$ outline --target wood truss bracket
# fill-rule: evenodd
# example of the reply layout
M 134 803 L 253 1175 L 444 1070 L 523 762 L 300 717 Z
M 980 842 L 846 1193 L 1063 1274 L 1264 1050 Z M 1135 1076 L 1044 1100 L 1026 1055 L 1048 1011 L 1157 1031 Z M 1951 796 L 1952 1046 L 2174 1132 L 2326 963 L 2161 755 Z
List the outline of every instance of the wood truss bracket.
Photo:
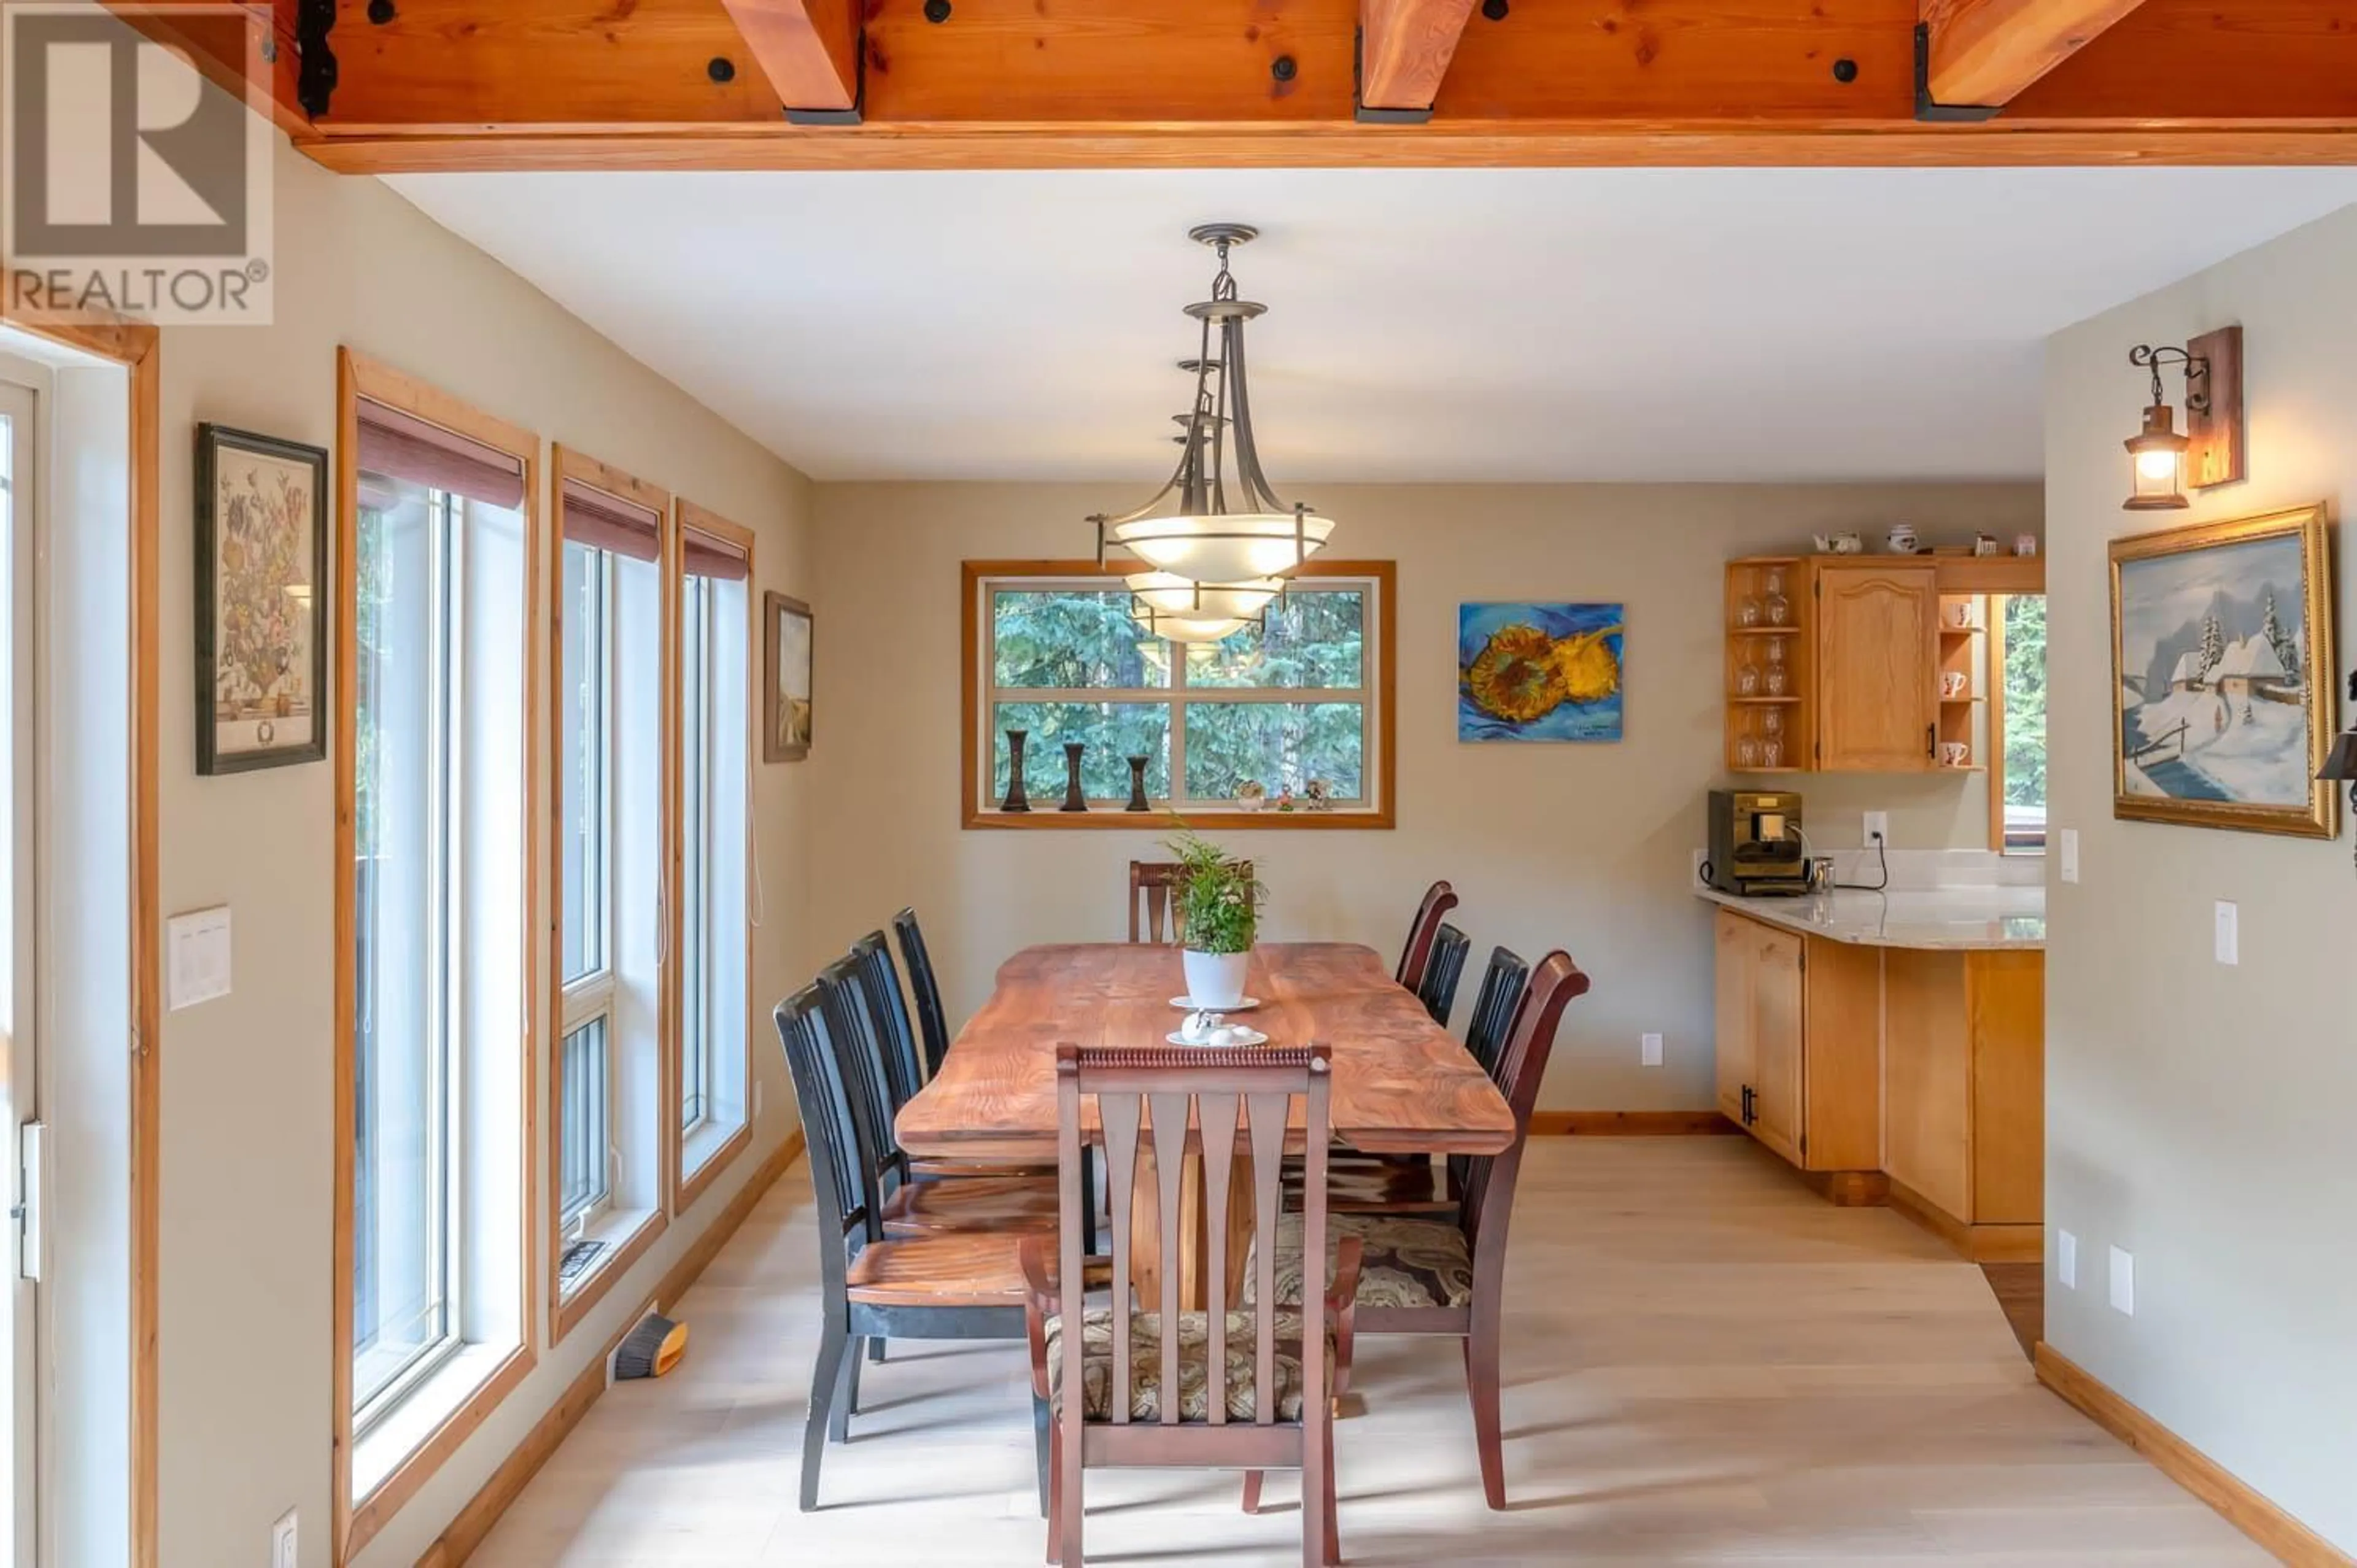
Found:
M 1915 29 L 1914 68 L 1915 119 L 1927 124 L 1975 124 L 1987 122 L 2001 113 L 2002 105 L 1962 105 L 1939 103 L 1932 99 L 1930 84 L 1932 30 L 1930 23 L 1919 21 Z
M 1432 119 L 1432 107 L 1414 108 L 1369 107 L 1363 101 L 1365 29 L 1361 26 L 1353 34 L 1353 117 L 1356 123 L 1366 124 L 1404 125 L 1426 124 Z
M 813 109 L 786 106 L 782 113 L 788 124 L 802 126 L 857 126 L 862 124 L 866 100 L 866 50 L 864 26 L 856 36 L 852 104 L 845 109 Z
M 336 24 L 336 0 L 300 0 L 296 12 L 296 29 L 299 70 L 296 97 L 302 110 L 315 120 L 327 114 L 338 82 L 339 63 L 328 44 L 328 36 Z

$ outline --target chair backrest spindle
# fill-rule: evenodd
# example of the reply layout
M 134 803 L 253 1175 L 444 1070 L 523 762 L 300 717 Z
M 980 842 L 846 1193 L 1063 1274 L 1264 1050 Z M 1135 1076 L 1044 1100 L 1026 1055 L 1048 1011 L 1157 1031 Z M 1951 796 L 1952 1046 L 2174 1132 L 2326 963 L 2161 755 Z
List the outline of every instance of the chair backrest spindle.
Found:
M 951 1042 L 947 1016 L 924 938 L 913 908 L 904 908 L 893 918 L 893 929 L 898 939 L 920 1026 L 928 1081 L 939 1073 Z

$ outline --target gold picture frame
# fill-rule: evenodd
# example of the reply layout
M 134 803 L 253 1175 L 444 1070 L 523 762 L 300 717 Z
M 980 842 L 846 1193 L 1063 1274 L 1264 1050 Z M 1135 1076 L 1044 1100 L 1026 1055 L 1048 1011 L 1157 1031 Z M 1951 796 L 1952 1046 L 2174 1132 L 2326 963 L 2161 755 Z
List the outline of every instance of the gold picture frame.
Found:
M 2109 548 L 2115 819 L 2323 838 L 2339 832 L 2338 799 L 2331 786 L 2317 780 L 2334 732 L 2337 687 L 2327 508 L 2319 504 L 2115 539 Z
M 813 736 L 813 665 L 814 648 L 814 615 L 807 603 L 771 590 L 763 595 L 765 639 L 763 714 L 763 760 L 767 763 L 799 761 L 808 757 Z

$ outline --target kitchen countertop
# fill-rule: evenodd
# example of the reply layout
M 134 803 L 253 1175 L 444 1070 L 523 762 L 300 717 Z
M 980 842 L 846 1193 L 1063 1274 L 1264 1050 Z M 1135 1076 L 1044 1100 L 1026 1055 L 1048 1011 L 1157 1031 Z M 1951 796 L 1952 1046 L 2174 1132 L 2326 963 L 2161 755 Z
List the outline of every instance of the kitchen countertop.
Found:
M 2043 950 L 2045 943 L 2045 888 L 1976 886 L 1896 890 L 1887 893 L 1847 891 L 1795 897 L 1743 897 L 1707 888 L 1695 890 L 1701 898 L 1781 929 L 1857 945 L 1928 950 Z

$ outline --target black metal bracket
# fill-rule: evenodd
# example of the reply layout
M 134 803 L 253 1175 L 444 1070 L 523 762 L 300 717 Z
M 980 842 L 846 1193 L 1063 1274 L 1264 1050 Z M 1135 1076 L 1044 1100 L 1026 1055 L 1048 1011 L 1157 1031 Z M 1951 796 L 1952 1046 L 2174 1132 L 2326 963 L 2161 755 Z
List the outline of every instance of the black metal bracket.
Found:
M 1361 100 L 1362 87 L 1363 28 L 1354 29 L 1353 48 L 1353 106 L 1355 123 L 1366 124 L 1406 125 L 1427 124 L 1433 116 L 1432 108 L 1382 108 L 1366 106 Z
M 1929 24 L 1918 23 L 1915 31 L 1915 119 L 1921 123 L 1984 123 L 1999 115 L 2002 106 L 1942 104 L 1932 100 L 1929 85 L 1931 35 Z
M 339 74 L 338 60 L 328 46 L 328 36 L 336 24 L 336 0 L 300 0 L 296 16 L 296 38 L 298 52 L 297 101 L 304 113 L 316 120 L 328 113 Z
M 790 106 L 784 108 L 784 117 L 790 124 L 807 126 L 856 126 L 863 124 L 866 64 L 866 49 L 864 25 L 856 41 L 855 71 L 856 77 L 853 107 L 843 110 L 821 110 L 799 109 Z

